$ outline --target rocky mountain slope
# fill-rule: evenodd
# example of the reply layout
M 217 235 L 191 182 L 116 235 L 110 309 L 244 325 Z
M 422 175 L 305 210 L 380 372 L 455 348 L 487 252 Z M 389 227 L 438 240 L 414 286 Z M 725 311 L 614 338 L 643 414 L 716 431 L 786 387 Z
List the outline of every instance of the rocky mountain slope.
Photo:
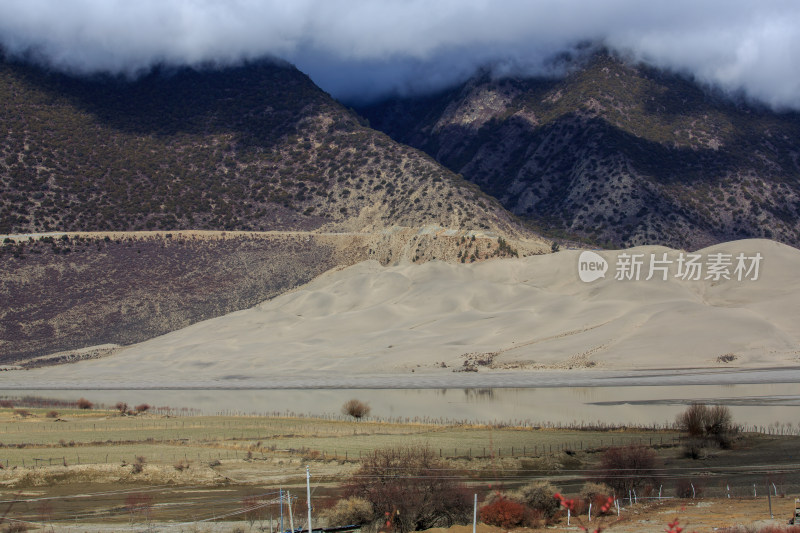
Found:
M 23 63 L 0 61 L 0 234 L 57 231 L 98 231 L 203 229 L 218 230 L 294 230 L 361 231 L 398 225 L 412 227 L 434 224 L 453 228 L 495 230 L 502 233 L 526 232 L 498 203 L 424 155 L 360 124 L 357 117 L 313 84 L 308 77 L 289 65 L 260 62 L 222 70 L 158 69 L 134 81 L 103 76 L 86 79 L 51 73 Z
M 800 114 L 780 113 L 717 95 L 677 75 L 630 64 L 605 54 L 596 54 L 587 64 L 574 64 L 572 72 L 563 79 L 494 79 L 484 74 L 451 91 L 428 97 L 387 101 L 358 110 L 376 127 L 399 141 L 419 147 L 502 202 L 510 210 L 557 234 L 574 235 L 617 246 L 660 244 L 694 249 L 717 242 L 746 237 L 766 237 L 799 246 L 800 234 Z

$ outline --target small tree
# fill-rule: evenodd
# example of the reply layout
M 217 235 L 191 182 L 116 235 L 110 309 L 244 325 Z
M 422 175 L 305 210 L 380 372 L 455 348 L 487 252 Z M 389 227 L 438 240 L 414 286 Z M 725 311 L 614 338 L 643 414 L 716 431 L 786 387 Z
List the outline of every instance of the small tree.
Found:
M 650 448 L 639 445 L 609 447 L 603 454 L 601 461 L 601 465 L 603 481 L 615 490 L 622 494 L 626 494 L 630 491 L 654 482 L 654 478 L 656 463 L 656 453 Z
M 350 416 L 358 420 L 369 415 L 371 409 L 368 404 L 357 399 L 351 399 L 344 403 L 341 409 L 342 414 Z
M 733 429 L 732 415 L 726 406 L 716 405 L 710 408 L 703 404 L 693 402 L 685 411 L 676 417 L 676 424 L 679 429 L 687 433 L 689 438 L 686 442 L 687 451 L 689 455 L 696 458 L 700 456 L 702 448 L 709 444 L 712 440 L 722 447 L 730 446 L 730 436 Z
M 115 404 L 115 409 L 117 409 L 120 413 L 121 414 L 125 414 L 128 410 L 128 404 L 125 402 L 120 401 Z
M 692 403 L 685 411 L 676 417 L 676 423 L 679 429 L 687 433 L 692 437 L 704 436 L 707 411 L 707 407 L 699 403 Z
M 80 409 L 89 410 L 93 408 L 94 404 L 90 401 L 82 397 L 77 401 L 77 405 Z

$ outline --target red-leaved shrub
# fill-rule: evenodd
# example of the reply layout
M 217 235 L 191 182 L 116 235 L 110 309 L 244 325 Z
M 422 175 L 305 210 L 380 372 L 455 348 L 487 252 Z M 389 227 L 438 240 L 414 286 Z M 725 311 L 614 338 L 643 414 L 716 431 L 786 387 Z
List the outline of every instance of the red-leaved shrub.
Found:
M 520 503 L 510 500 L 500 494 L 491 502 L 480 509 L 479 513 L 481 521 L 486 524 L 506 528 L 511 528 L 523 525 L 525 521 L 526 507 Z

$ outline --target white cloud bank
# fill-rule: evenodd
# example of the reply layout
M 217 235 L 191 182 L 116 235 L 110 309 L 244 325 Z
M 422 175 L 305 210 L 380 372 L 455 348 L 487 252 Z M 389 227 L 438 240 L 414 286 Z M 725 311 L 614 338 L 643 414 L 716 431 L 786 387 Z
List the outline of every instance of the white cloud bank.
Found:
M 542 73 L 552 55 L 584 41 L 599 43 L 657 66 L 684 72 L 729 92 L 738 92 L 777 108 L 800 109 L 800 2 L 793 0 L 673 0 L 669 2 L 645 2 L 638 0 L 119 0 L 0 0 L 0 46 L 13 55 L 32 54 L 54 68 L 85 73 L 100 71 L 136 73 L 155 64 L 229 64 L 272 55 L 295 63 L 322 87 L 341 99 L 368 98 L 392 92 L 419 92 L 461 81 L 483 66 L 531 74 Z

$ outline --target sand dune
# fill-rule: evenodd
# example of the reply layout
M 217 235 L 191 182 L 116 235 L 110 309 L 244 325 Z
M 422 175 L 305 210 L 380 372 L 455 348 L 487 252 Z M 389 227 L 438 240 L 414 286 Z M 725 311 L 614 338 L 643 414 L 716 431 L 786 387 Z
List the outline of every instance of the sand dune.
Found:
M 731 279 L 688 281 L 675 277 L 679 252 L 660 247 L 598 252 L 610 265 L 605 277 L 587 284 L 577 276 L 580 251 L 570 250 L 519 259 L 489 261 L 472 265 L 433 262 L 385 267 L 371 261 L 326 274 L 299 289 L 244 311 L 217 318 L 120 350 L 110 357 L 48 368 L 0 373 L 0 386 L 45 385 L 102 386 L 268 386 L 302 378 L 334 382 L 339 377 L 403 375 L 407 379 L 433 374 L 448 374 L 480 360 L 492 365 L 475 365 L 480 373 L 508 371 L 525 372 L 553 369 L 609 370 L 800 366 L 800 251 L 771 241 L 747 240 L 722 244 L 698 252 L 706 262 L 714 254 L 731 254 L 733 263 L 728 270 Z M 614 280 L 616 266 L 622 254 L 644 254 L 645 267 L 639 280 Z M 751 258 L 757 251 L 762 257 L 758 280 L 737 280 L 733 269 L 739 252 Z M 672 262 L 668 280 L 645 279 L 650 253 L 660 259 L 664 251 Z

